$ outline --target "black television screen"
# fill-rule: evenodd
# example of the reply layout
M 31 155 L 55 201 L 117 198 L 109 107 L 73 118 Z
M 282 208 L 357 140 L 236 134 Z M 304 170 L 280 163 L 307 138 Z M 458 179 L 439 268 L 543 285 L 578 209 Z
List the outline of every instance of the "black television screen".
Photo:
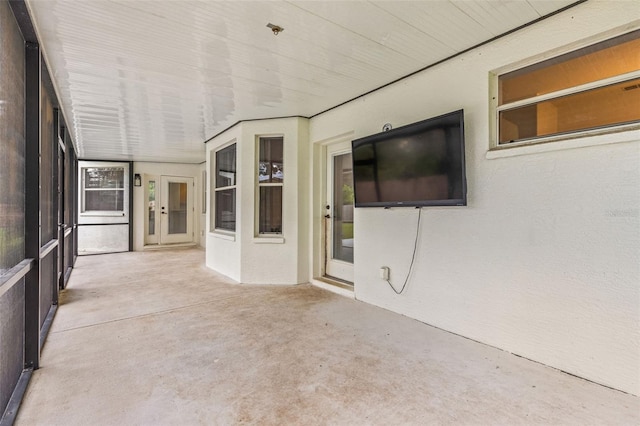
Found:
M 352 141 L 352 148 L 355 206 L 360 207 L 438 206 L 466 206 L 466 183 L 464 149 L 464 119 L 463 110 L 457 111 Z

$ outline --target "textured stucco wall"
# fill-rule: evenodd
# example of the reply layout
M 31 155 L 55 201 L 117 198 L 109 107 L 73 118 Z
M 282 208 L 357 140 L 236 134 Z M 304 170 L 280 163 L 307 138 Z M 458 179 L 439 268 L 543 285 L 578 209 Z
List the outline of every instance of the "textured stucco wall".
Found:
M 383 124 L 390 121 L 395 127 L 463 108 L 465 113 L 468 207 L 423 208 L 415 267 L 405 293 L 397 296 L 378 275 L 380 266 L 390 266 L 393 284 L 400 287 L 407 273 L 416 233 L 417 209 L 355 209 L 355 297 L 433 325 L 633 394 L 640 394 L 640 130 L 551 143 L 531 148 L 516 148 L 504 155 L 489 154 L 490 141 L 489 114 L 490 72 L 609 31 L 638 27 L 638 21 L 633 22 L 633 2 L 594 2 L 590 1 L 310 120 L 310 143 L 352 132 L 355 138 L 379 132 Z
M 213 174 L 211 153 L 233 140 L 237 142 L 237 171 L 236 208 L 237 228 L 234 236 L 218 232 L 209 232 L 207 236 L 207 266 L 243 283 L 278 284 L 295 284 L 307 281 L 309 259 L 308 228 L 308 183 L 309 179 L 308 154 L 308 135 L 307 120 L 300 118 L 278 119 L 243 122 L 207 143 L 207 157 L 209 174 Z M 258 237 L 255 230 L 257 201 L 256 197 L 257 159 L 257 139 L 261 136 L 284 136 L 283 235 L 272 237 Z
M 241 281 L 241 265 L 239 240 L 242 233 L 242 228 L 238 226 L 234 235 L 227 235 L 213 230 L 214 224 L 212 219 L 215 181 L 214 156 L 216 151 L 226 146 L 236 143 L 236 167 L 238 167 L 238 160 L 245 150 L 241 140 L 241 131 L 240 126 L 236 125 L 206 144 L 206 168 L 208 172 L 208 211 L 206 219 L 206 266 L 237 281 Z M 242 181 L 242 176 L 238 174 L 236 184 L 236 217 L 240 216 L 243 206 L 238 196 L 238 192 Z

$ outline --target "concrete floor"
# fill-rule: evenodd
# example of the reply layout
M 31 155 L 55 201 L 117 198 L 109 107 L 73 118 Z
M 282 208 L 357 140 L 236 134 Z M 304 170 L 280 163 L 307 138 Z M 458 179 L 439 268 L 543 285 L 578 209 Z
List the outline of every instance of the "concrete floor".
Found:
M 42 353 L 41 369 L 34 373 L 17 420 L 17 425 L 229 425 L 233 424 L 292 425 L 512 424 L 640 424 L 640 399 L 563 373 L 504 352 L 431 327 L 405 317 L 307 285 L 293 286 L 240 286 L 204 267 L 204 251 L 196 249 L 114 254 L 79 258 Z

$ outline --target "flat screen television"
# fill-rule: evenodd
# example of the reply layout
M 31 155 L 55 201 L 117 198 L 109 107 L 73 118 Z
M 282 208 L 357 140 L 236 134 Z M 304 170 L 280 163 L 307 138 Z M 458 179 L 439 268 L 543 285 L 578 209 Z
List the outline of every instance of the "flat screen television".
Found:
M 463 109 L 388 131 L 353 140 L 352 145 L 355 207 L 388 207 L 455 206 L 463 206 L 467 204 L 466 191 L 464 125 Z

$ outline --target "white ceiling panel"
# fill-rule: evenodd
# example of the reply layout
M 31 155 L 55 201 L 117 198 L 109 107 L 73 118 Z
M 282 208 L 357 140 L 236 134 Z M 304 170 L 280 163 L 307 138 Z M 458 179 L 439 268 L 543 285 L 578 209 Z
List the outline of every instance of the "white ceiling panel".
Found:
M 573 0 L 507 0 L 355 1 L 244 1 L 26 0 L 80 158 L 119 160 L 160 161 L 199 163 L 204 161 L 204 141 L 240 120 L 298 115 L 311 116 L 571 4 Z M 269 22 L 285 28 L 277 37 L 266 26 Z

